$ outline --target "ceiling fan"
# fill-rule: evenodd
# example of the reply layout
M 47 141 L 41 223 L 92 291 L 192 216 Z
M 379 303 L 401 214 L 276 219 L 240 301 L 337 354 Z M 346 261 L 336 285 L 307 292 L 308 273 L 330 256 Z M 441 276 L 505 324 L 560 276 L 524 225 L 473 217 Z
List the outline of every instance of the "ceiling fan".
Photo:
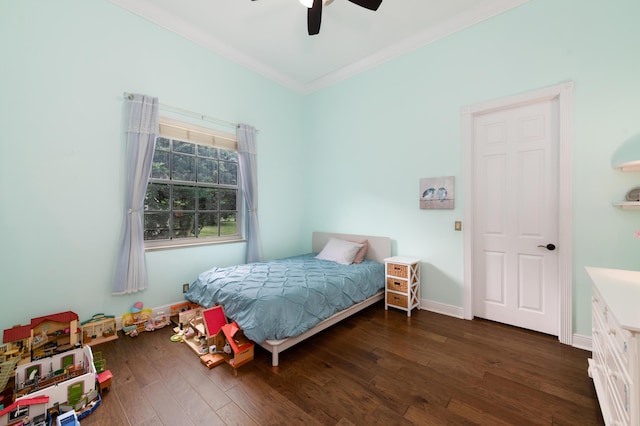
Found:
M 320 31 L 322 12 L 323 6 L 327 6 L 335 0 L 300 0 L 301 3 L 308 8 L 307 19 L 308 35 L 317 35 Z M 347 0 L 364 8 L 374 11 L 378 9 L 382 2 L 382 0 Z

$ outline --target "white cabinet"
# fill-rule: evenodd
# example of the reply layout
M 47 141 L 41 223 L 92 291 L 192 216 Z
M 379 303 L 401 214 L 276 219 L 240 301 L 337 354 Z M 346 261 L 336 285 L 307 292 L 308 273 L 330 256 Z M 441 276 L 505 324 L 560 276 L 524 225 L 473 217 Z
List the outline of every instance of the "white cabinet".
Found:
M 587 271 L 593 281 L 592 292 L 592 357 L 589 361 L 589 375 L 593 380 L 604 420 L 607 425 L 640 425 L 640 374 L 639 370 L 640 360 L 639 342 L 640 336 L 640 272 L 588 267 Z
M 419 259 L 397 256 L 384 259 L 385 263 L 385 311 L 389 306 L 407 311 L 407 316 L 410 316 L 413 308 L 419 307 L 420 301 L 420 263 Z

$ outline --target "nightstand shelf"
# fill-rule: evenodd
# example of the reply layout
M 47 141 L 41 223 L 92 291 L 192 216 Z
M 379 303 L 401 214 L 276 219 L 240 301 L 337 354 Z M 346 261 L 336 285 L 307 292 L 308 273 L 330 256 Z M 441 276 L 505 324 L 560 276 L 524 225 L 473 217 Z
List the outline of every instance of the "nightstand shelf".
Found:
M 419 308 L 420 302 L 420 259 L 398 256 L 388 258 L 384 259 L 385 263 L 385 310 L 391 307 L 407 311 L 407 316 L 411 316 L 411 312 L 413 308 Z

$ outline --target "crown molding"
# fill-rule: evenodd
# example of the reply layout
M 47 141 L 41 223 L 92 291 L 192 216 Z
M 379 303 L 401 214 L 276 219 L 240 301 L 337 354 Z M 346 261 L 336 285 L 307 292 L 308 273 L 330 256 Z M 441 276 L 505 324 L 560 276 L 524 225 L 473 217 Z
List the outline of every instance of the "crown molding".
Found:
M 164 28 L 238 64 L 272 81 L 288 88 L 300 94 L 306 95 L 323 89 L 380 65 L 386 62 L 460 31 L 526 3 L 531 0 L 496 0 L 476 6 L 459 15 L 432 28 L 423 31 L 396 44 L 381 50 L 360 60 L 305 83 L 292 78 L 268 65 L 251 57 L 221 41 L 191 26 L 185 21 L 170 14 L 158 7 L 150 0 L 109 0 L 113 3 Z
M 379 51 L 367 57 L 310 82 L 305 85 L 303 94 L 309 94 L 328 87 L 396 58 L 479 23 L 530 1 L 531 0 L 497 0 L 488 5 L 480 5 L 434 27 L 423 31 L 394 45 Z
M 186 21 L 169 14 L 149 0 L 110 0 L 115 4 L 130 12 L 195 43 L 204 48 L 228 59 L 275 82 L 300 93 L 304 92 L 305 86 L 297 81 L 277 71 L 265 64 L 249 56 L 221 41 L 189 25 Z

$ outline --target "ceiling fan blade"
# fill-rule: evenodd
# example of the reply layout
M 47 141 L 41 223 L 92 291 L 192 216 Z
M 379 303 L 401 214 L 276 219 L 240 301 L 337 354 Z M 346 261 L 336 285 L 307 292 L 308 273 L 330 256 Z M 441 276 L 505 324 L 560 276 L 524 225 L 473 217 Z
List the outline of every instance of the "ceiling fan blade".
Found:
M 308 22 L 308 35 L 315 35 L 319 33 L 321 25 L 322 10 L 323 4 L 323 0 L 314 0 L 312 8 L 308 8 L 308 14 L 307 18 Z
M 382 2 L 382 0 L 348 0 L 351 2 L 364 8 L 375 11 L 378 9 Z

